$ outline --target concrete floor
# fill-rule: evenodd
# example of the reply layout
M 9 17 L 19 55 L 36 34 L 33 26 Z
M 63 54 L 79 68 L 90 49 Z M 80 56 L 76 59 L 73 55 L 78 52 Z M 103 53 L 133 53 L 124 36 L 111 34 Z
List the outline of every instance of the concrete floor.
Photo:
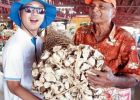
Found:
M 0 92 L 0 100 L 4 100 L 3 95 L 4 94 Z
M 3 93 L 3 73 L 1 72 L 2 68 L 2 56 L 1 58 L 2 53 L 0 51 L 0 100 L 4 100 Z
M 0 100 L 4 100 L 3 93 L 3 73 L 0 72 Z
M 134 94 L 132 100 L 140 100 L 140 84 L 138 85 L 134 88 L 133 87 L 134 91 Z

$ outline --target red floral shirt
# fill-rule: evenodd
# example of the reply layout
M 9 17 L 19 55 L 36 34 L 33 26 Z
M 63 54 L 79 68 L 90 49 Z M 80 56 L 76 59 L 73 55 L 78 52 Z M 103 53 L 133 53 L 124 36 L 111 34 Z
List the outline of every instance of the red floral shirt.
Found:
M 74 37 L 74 41 L 76 45 L 80 44 L 84 44 L 92 46 L 94 48 L 99 50 L 105 57 L 105 64 L 111 68 L 113 72 L 120 72 L 131 73 L 140 74 L 140 66 L 139 62 L 138 53 L 136 48 L 136 44 L 135 40 L 131 35 L 130 33 L 119 27 L 117 27 L 114 25 L 108 37 L 107 37 L 100 42 L 97 42 L 95 38 L 96 31 L 95 30 L 94 26 L 84 26 L 79 28 L 76 33 Z

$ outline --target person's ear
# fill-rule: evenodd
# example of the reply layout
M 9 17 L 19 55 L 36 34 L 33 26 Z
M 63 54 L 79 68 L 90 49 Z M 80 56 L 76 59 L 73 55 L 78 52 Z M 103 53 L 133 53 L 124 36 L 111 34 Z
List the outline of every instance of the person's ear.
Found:
M 112 11 L 112 17 L 113 19 L 116 15 L 116 8 L 113 8 Z

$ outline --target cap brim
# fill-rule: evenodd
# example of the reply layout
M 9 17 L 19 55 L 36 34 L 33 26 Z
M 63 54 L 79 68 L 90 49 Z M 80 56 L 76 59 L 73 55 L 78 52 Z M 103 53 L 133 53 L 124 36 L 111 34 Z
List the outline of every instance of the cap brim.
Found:
M 21 20 L 19 14 L 19 10 L 22 5 L 23 4 L 21 4 L 17 2 L 16 2 L 12 4 L 10 9 L 10 13 L 9 16 L 12 21 L 15 22 L 16 25 L 21 26 Z
M 44 20 L 44 21 L 40 27 L 43 28 L 45 27 L 43 26 L 46 26 L 50 25 L 53 20 L 54 22 L 55 16 L 56 18 L 56 14 L 57 12 L 56 7 L 53 6 L 46 3 L 43 5 L 45 5 L 46 13 Z

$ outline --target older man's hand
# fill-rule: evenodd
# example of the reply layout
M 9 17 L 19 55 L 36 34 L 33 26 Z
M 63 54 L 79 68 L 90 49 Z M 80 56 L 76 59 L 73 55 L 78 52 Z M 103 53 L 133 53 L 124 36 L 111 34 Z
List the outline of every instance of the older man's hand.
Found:
M 87 78 L 89 82 L 89 85 L 93 87 L 111 87 L 115 85 L 115 77 L 116 77 L 112 72 L 112 70 L 108 67 L 106 66 L 104 69 L 104 71 L 100 71 L 93 69 L 90 70 L 90 73 L 87 72 Z M 92 75 L 95 74 L 97 75 Z
M 135 74 L 130 74 L 124 73 L 124 75 L 122 76 L 115 76 L 112 72 L 112 71 L 109 67 L 105 66 L 103 73 L 102 71 L 94 70 L 96 69 L 91 69 L 90 74 L 88 71 L 86 75 L 87 75 L 87 78 L 89 82 L 89 85 L 93 87 L 111 87 L 126 88 L 131 88 L 137 85 L 140 81 L 140 76 Z

